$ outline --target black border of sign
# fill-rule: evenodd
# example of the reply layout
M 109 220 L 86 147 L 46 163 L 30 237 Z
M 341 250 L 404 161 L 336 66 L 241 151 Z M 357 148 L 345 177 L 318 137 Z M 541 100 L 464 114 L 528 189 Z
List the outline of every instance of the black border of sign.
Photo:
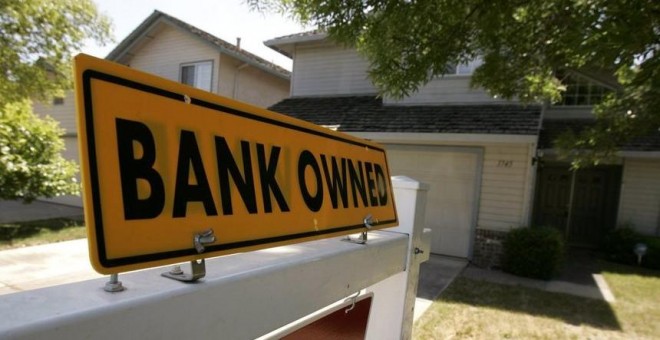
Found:
M 94 118 L 92 101 L 91 80 L 95 79 L 112 83 L 156 95 L 176 100 L 184 100 L 183 95 L 94 70 L 85 70 L 82 74 L 83 86 L 84 106 L 86 122 L 85 128 L 87 133 L 88 157 L 92 190 L 93 216 L 95 225 L 97 246 L 99 261 L 104 267 L 109 268 L 175 258 L 200 254 L 193 248 L 112 259 L 107 258 L 103 225 L 98 169 L 94 128 Z M 199 106 L 223 113 L 228 114 L 310 134 L 354 145 L 368 147 L 382 152 L 387 160 L 384 149 L 320 131 L 299 126 L 213 103 L 195 98 L 191 98 L 190 104 Z M 249 247 L 340 232 L 365 229 L 363 223 L 354 225 L 343 226 L 325 230 L 300 233 L 267 238 L 216 245 L 206 246 L 206 252 L 211 253 L 219 251 Z M 391 220 L 381 221 L 377 224 L 385 224 L 399 222 L 395 206 L 394 208 L 395 219 Z M 394 205 L 393 189 L 390 184 L 390 194 Z

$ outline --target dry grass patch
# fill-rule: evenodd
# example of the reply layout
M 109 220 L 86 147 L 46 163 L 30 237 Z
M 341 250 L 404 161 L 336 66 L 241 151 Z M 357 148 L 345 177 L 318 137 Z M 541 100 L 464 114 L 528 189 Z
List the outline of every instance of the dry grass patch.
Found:
M 462 278 L 457 278 L 414 326 L 414 339 L 655 339 L 660 335 L 660 273 L 604 263 L 603 273 L 618 301 L 610 305 L 603 301 L 515 286 L 509 286 Z

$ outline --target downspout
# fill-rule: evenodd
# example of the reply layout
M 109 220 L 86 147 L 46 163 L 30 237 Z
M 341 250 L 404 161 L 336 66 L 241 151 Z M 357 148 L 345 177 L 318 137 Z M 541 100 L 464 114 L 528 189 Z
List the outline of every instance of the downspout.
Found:
M 239 77 L 241 70 L 242 70 L 250 65 L 246 63 L 243 63 L 243 64 L 237 67 L 234 76 L 234 81 L 233 85 L 232 98 L 236 99 L 239 83 Z

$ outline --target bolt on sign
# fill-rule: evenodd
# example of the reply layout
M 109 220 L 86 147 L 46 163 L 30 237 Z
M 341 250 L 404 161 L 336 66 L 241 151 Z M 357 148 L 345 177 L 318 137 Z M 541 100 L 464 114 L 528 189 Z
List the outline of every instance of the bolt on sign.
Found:
M 79 140 L 86 221 L 92 266 L 100 273 L 107 274 L 348 234 L 365 231 L 364 218 L 371 214 L 374 230 L 398 224 L 385 150 L 377 144 L 164 79 L 107 61 L 80 54 L 75 59 L 75 78 Z M 213 230 L 214 241 L 195 248 L 194 237 Z

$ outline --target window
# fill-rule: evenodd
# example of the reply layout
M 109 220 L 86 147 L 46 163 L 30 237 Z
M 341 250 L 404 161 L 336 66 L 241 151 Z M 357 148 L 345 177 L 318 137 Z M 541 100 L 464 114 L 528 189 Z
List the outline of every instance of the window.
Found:
M 181 70 L 180 74 L 182 83 L 202 89 L 208 91 L 212 91 L 212 79 L 213 61 L 202 61 L 204 62 L 187 63 L 181 65 Z
M 53 105 L 63 105 L 64 103 L 64 98 L 62 97 L 54 97 L 53 100 Z
M 445 75 L 471 75 L 483 62 L 481 58 L 478 57 L 468 62 L 457 65 L 447 65 L 445 71 Z
M 562 95 L 562 99 L 554 105 L 561 106 L 589 106 L 598 104 L 604 99 L 605 95 L 611 92 L 611 89 L 597 84 L 581 76 L 573 74 L 569 75 L 559 73 L 557 76 L 566 87 L 566 91 Z

